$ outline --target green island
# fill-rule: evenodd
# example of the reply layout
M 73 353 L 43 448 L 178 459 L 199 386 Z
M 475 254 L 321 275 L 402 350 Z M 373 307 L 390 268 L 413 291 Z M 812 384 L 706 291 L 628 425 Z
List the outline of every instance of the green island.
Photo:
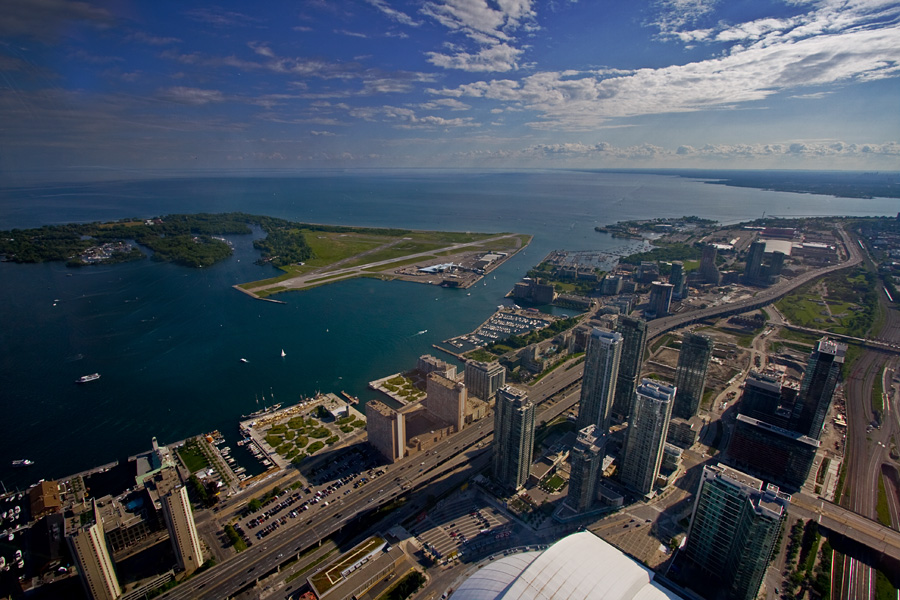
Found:
M 354 277 L 376 277 L 382 279 L 399 279 L 457 287 L 468 287 L 528 244 L 532 236 L 523 234 L 422 231 L 405 229 L 339 226 L 299 223 L 272 217 L 233 212 L 217 214 L 176 214 L 146 219 L 130 218 L 112 222 L 44 226 L 39 228 L 0 231 L 0 260 L 21 263 L 64 261 L 72 267 L 96 264 L 109 264 L 145 258 L 144 252 L 133 244 L 151 250 L 153 259 L 198 268 L 208 267 L 231 256 L 234 251 L 224 235 L 251 235 L 253 226 L 259 227 L 266 235 L 252 243 L 261 253 L 260 263 L 273 265 L 284 271 L 280 276 L 235 286 L 243 292 L 259 299 L 281 291 L 303 289 Z M 421 267 L 451 264 L 453 269 L 422 272 Z

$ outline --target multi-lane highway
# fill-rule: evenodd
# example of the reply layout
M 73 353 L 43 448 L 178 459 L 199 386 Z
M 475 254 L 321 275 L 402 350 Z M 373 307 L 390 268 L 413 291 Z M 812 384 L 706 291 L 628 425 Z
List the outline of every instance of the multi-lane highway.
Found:
M 418 455 L 385 467 L 386 474 L 368 484 L 315 509 L 302 513 L 302 517 L 290 521 L 275 534 L 256 543 L 250 549 L 187 581 L 166 594 L 164 598 L 181 599 L 204 597 L 229 597 L 335 532 L 357 516 L 461 467 L 471 460 L 484 461 L 493 430 L 493 421 L 486 419 L 439 443 L 424 456 Z M 863 259 L 858 249 L 842 231 L 850 259 L 838 265 L 809 272 L 761 291 L 755 297 L 737 303 L 712 307 L 652 321 L 648 327 L 648 338 L 695 321 L 725 314 L 747 311 L 775 300 L 804 283 L 837 270 L 858 264 Z M 568 391 L 538 415 L 539 422 L 546 422 L 571 407 L 578 400 L 577 385 L 583 371 L 583 365 L 559 367 L 528 389 L 529 397 L 538 405 L 562 390 Z
M 752 310 L 774 302 L 793 290 L 813 280 L 836 271 L 857 265 L 862 262 L 863 257 L 860 249 L 843 229 L 839 229 L 848 258 L 843 262 L 823 268 L 811 270 L 791 279 L 783 280 L 758 292 L 755 296 L 737 302 L 719 305 L 657 319 L 648 322 L 648 341 L 668 331 L 715 316 L 724 316 L 728 314 L 738 314 Z
M 289 521 L 274 534 L 254 543 L 252 547 L 217 566 L 190 579 L 162 597 L 173 599 L 185 599 L 201 597 L 220 598 L 229 597 L 280 565 L 291 560 L 306 549 L 320 542 L 355 518 L 360 513 L 369 511 L 395 498 L 445 475 L 486 454 L 492 437 L 493 423 L 491 419 L 485 419 L 438 444 L 425 455 L 416 455 L 383 468 L 386 473 L 344 496 L 337 497 L 326 506 L 320 503 L 314 509 L 301 513 L 301 517 Z M 563 365 L 528 389 L 529 397 L 539 404 L 562 390 L 568 390 L 537 416 L 538 422 L 546 422 L 572 407 L 578 399 L 578 388 L 570 389 L 580 378 L 584 366 L 578 365 L 568 369 Z

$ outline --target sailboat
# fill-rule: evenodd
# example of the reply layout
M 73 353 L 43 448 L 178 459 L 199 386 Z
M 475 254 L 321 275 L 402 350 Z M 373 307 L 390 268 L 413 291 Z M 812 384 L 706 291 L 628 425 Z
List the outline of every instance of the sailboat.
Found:
M 286 354 L 284 350 L 282 348 L 281 352 L 281 356 L 282 358 L 286 357 Z

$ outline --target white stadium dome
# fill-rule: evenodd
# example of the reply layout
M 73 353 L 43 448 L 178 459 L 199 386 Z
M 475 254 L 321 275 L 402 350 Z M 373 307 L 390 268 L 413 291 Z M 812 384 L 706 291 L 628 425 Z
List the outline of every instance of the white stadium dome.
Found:
M 564 538 L 543 551 L 520 553 L 489 562 L 466 580 L 451 596 L 451 600 L 680 600 L 680 596 L 653 582 L 654 573 L 590 532 L 580 532 Z

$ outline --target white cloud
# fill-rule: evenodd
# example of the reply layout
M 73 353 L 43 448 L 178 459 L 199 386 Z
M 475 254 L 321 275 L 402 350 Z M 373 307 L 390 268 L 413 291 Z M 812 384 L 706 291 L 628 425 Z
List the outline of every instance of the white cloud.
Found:
M 426 129 L 458 127 L 480 127 L 471 117 L 450 119 L 436 116 L 417 116 L 414 110 L 407 108 L 386 105 L 379 107 L 362 107 L 350 109 L 348 113 L 353 117 L 373 122 L 377 121 L 393 123 L 395 127 L 405 129 Z
M 537 29 L 535 12 L 532 7 L 532 0 L 499 0 L 492 2 L 485 0 L 443 0 L 426 2 L 420 12 L 453 31 L 462 33 L 474 44 L 474 48 L 457 50 L 453 53 L 427 52 L 428 60 L 434 65 L 449 69 L 503 72 L 518 68 L 517 61 L 523 50 L 517 46 L 515 35 L 519 30 L 527 32 Z
M 369 4 L 377 9 L 388 18 L 401 24 L 416 27 L 420 26 L 422 24 L 401 11 L 394 9 L 384 0 L 364 0 Z
M 673 150 L 647 143 L 630 146 L 614 146 L 606 142 L 590 144 L 576 142 L 549 144 L 536 144 L 517 149 L 477 150 L 459 154 L 462 158 L 485 160 L 519 161 L 540 160 L 573 161 L 578 164 L 602 163 L 609 161 L 624 164 L 636 160 L 647 160 L 675 166 L 681 161 L 732 161 L 736 159 L 756 161 L 760 164 L 770 164 L 774 161 L 794 161 L 801 163 L 808 158 L 853 161 L 884 158 L 891 159 L 900 155 L 900 142 L 853 144 L 840 141 L 816 140 L 755 144 L 710 144 L 698 148 L 688 145 L 682 145 Z
M 326 131 L 310 131 L 310 134 L 314 136 L 320 136 L 329 137 L 337 135 L 332 132 Z
M 499 43 L 483 48 L 475 54 L 460 52 L 450 55 L 433 52 L 426 53 L 429 62 L 437 66 L 450 69 L 457 69 L 472 72 L 504 72 L 518 68 L 516 60 L 523 51 L 504 43 Z
M 221 102 L 225 100 L 225 98 L 221 91 L 217 90 L 195 88 L 189 87 L 175 86 L 177 87 L 170 87 L 160 91 L 157 95 L 160 99 L 181 104 L 201 106 L 202 105 Z
M 900 25 L 893 23 L 885 26 L 853 27 L 848 30 L 796 39 L 775 40 L 766 37 L 723 56 L 697 62 L 654 69 L 646 68 L 622 76 L 606 76 L 601 72 L 541 72 L 518 80 L 502 79 L 475 82 L 448 89 L 427 91 L 452 98 L 472 97 L 488 99 L 536 111 L 540 118 L 529 125 L 537 129 L 581 130 L 593 128 L 612 118 L 715 109 L 731 109 L 748 102 L 761 101 L 774 94 L 805 87 L 889 78 L 900 76 Z

